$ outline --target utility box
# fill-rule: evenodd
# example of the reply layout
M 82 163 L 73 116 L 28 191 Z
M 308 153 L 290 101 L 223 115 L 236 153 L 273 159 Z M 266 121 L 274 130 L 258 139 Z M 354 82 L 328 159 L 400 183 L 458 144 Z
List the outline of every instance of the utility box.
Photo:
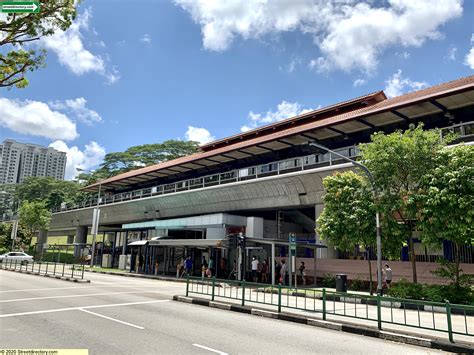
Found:
M 128 269 L 127 268 L 127 257 L 129 256 L 125 255 L 120 255 L 119 258 L 119 269 L 122 270 Z
M 102 267 L 105 268 L 111 268 L 112 266 L 112 255 L 108 254 L 103 254 L 102 261 Z
M 336 276 L 336 291 L 339 292 L 347 292 L 347 275 L 345 274 L 339 274 L 337 275 Z

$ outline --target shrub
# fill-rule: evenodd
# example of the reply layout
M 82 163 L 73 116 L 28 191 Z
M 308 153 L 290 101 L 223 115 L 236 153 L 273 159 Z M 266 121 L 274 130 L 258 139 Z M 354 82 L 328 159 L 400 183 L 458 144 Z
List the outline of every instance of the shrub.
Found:
M 366 281 L 362 280 L 360 276 L 357 276 L 357 278 L 353 279 L 350 284 L 350 289 L 354 291 L 364 291 L 368 289 L 366 285 Z
M 336 277 L 335 275 L 327 274 L 325 275 L 324 276 L 322 282 L 322 286 L 328 288 L 335 288 L 336 286 Z
M 423 285 L 421 284 L 408 282 L 407 280 L 402 278 L 399 282 L 393 283 L 388 292 L 390 296 L 398 298 L 415 299 L 423 299 Z

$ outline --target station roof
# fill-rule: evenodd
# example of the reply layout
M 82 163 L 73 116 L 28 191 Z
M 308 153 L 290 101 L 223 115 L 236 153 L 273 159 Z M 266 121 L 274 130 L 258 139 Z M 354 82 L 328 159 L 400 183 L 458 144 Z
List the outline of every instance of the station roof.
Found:
M 411 122 L 418 118 L 435 113 L 447 113 L 451 110 L 467 106 L 474 105 L 474 76 L 469 76 L 393 98 L 387 99 L 384 93 L 380 91 L 313 111 L 272 124 L 203 145 L 200 152 L 154 165 L 133 170 L 101 181 L 86 187 L 84 191 L 97 191 L 100 185 L 104 190 L 122 188 L 206 167 L 210 167 L 235 160 L 249 157 L 298 145 L 305 144 L 309 141 L 322 141 L 332 138 L 342 137 L 365 130 L 373 130 L 389 124 L 406 121 Z

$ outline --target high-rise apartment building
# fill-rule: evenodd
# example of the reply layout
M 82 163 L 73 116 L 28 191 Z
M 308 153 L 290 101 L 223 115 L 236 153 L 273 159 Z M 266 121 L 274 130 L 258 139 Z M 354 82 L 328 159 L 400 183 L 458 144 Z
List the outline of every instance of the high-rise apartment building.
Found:
M 48 176 L 59 180 L 63 180 L 65 175 L 66 161 L 66 153 L 58 151 L 55 149 L 32 144 L 26 144 L 17 142 L 13 140 L 7 139 L 0 146 L 0 184 L 11 184 L 22 183 L 25 178 L 32 176 Z

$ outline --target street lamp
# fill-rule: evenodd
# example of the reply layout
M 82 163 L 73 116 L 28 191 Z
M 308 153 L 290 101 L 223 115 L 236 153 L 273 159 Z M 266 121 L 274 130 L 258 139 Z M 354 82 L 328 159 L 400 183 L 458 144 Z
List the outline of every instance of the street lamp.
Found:
M 374 176 L 366 166 L 337 152 L 334 151 L 318 143 L 314 142 L 309 142 L 309 145 L 328 152 L 348 161 L 362 169 L 368 177 L 371 184 L 372 190 L 375 198 L 377 198 L 378 194 L 377 188 L 375 182 Z M 376 234 L 377 256 L 377 293 L 381 295 L 382 289 L 382 251 L 380 229 L 380 218 L 379 213 L 377 208 L 376 211 Z
M 97 199 L 97 204 L 93 211 L 92 224 L 91 232 L 93 237 L 92 240 L 91 254 L 90 267 L 92 268 L 94 265 L 95 246 L 99 227 L 100 214 L 100 210 L 99 206 L 100 202 L 101 184 L 101 182 L 99 182 L 99 187 Z M 80 168 L 76 168 L 76 171 L 81 172 L 86 172 L 86 170 Z

